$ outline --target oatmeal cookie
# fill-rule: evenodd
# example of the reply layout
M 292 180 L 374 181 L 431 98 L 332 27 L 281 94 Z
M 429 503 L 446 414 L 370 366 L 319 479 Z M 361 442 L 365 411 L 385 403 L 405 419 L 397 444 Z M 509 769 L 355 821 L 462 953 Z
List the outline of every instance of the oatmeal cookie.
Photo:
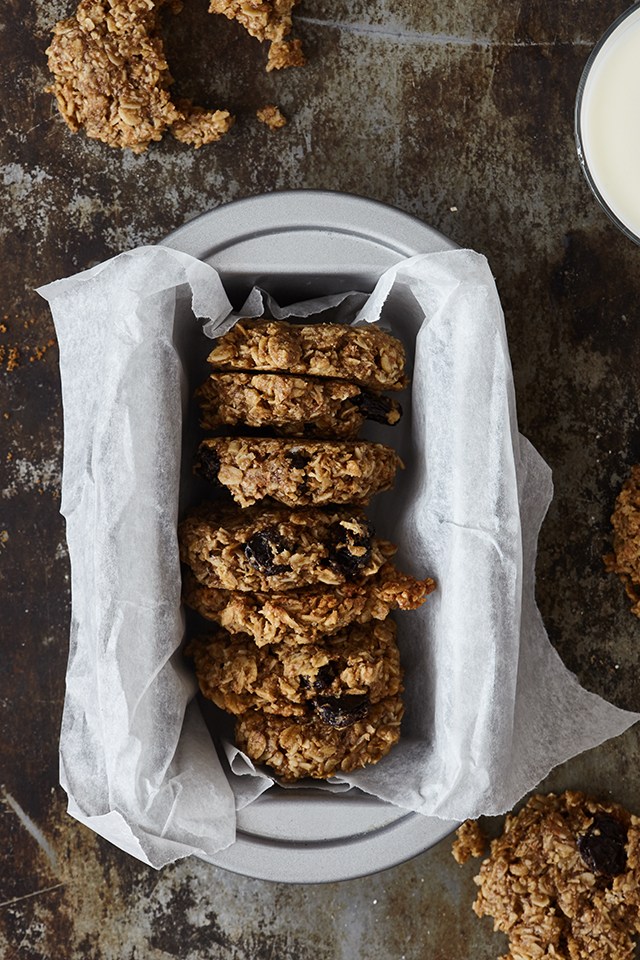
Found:
M 195 393 L 201 405 L 201 426 L 206 429 L 214 429 L 220 426 L 241 424 L 250 427 L 271 428 L 279 434 L 298 437 L 345 439 L 356 437 L 366 419 L 393 425 L 401 419 L 401 408 L 397 402 L 383 395 L 375 395 L 345 381 L 294 376 L 286 374 L 262 373 L 213 373 Z
M 371 704 L 400 692 L 402 677 L 395 625 L 390 619 L 365 626 L 355 624 L 344 632 L 325 639 L 321 643 L 296 646 L 279 645 L 258 647 L 248 635 L 232 636 L 220 628 L 214 635 L 197 638 L 185 651 L 194 658 L 197 676 L 202 694 L 230 713 L 239 714 L 251 709 L 287 716 L 321 712 L 328 698 L 340 699 L 347 712 L 353 697 L 367 697 Z
M 401 342 L 390 334 L 371 325 L 357 326 L 335 323 L 293 324 L 282 321 L 239 320 L 231 330 L 218 339 L 208 358 L 209 363 L 217 370 L 279 372 L 346 380 L 373 391 L 400 390 L 406 386 L 404 348 Z
M 617 499 L 611 519 L 613 530 L 613 552 L 603 557 L 606 570 L 618 575 L 632 604 L 631 612 L 640 617 L 640 465 L 632 466 L 631 475 L 624 483 Z
M 374 620 L 384 620 L 392 610 L 409 610 L 418 608 L 435 588 L 434 579 L 418 580 L 397 570 L 391 563 L 385 563 L 376 574 L 336 585 L 320 585 L 282 593 L 247 592 L 208 588 L 199 583 L 190 571 L 185 574 L 183 590 L 183 601 L 205 618 L 218 623 L 232 634 L 247 633 L 258 646 L 275 643 L 305 644 L 336 633 L 354 622 L 364 624 Z
M 507 817 L 503 835 L 492 842 L 490 856 L 482 864 L 476 882 L 480 889 L 473 907 L 478 916 L 488 915 L 494 918 L 494 928 L 508 934 L 510 951 L 506 960 L 538 960 L 545 957 L 569 960 L 588 957 L 594 960 L 629 960 L 634 954 L 633 934 L 640 932 L 640 820 L 616 804 L 596 801 L 578 792 L 567 792 L 561 795 L 534 796 L 518 814 Z
M 233 119 L 227 111 L 204 111 L 185 102 L 179 106 L 172 102 L 168 90 L 172 81 L 159 28 L 159 11 L 165 6 L 177 12 L 182 4 L 170 0 L 81 0 L 74 15 L 57 23 L 54 28 L 52 41 L 47 51 L 49 68 L 55 80 L 47 90 L 55 95 L 62 117 L 73 132 L 83 128 L 86 134 L 111 146 L 130 149 L 135 153 L 143 152 L 152 141 L 159 141 L 167 129 L 174 130 L 178 138 L 197 145 L 219 139 L 232 125 Z
M 235 0 L 210 0 L 209 12 L 225 15 L 229 19 L 235 19 L 254 37 L 261 41 L 270 41 L 270 45 L 266 70 L 281 69 L 286 67 L 301 66 L 306 63 L 300 40 L 285 40 L 292 30 L 292 11 L 298 0 Z
M 236 742 L 239 748 L 257 763 L 269 765 L 283 781 L 292 781 L 307 777 L 324 779 L 378 762 L 399 739 L 403 707 L 400 697 L 396 695 L 371 705 L 366 698 L 346 697 L 326 701 L 323 710 L 309 716 L 297 717 L 284 717 L 253 710 L 240 715 L 236 723 Z M 352 707 L 348 712 L 340 704 L 347 699 Z
M 361 510 L 346 507 L 322 508 L 249 507 L 243 510 L 236 507 L 218 507 L 206 504 L 194 512 L 179 527 L 181 558 L 204 586 L 245 591 L 285 591 L 316 583 L 340 584 L 358 577 L 373 575 L 395 551 L 395 546 L 375 538 L 372 526 Z
M 200 444 L 194 470 L 209 481 L 226 488 L 243 508 L 267 497 L 289 506 L 301 506 L 327 503 L 366 505 L 374 494 L 392 488 L 397 468 L 404 466 L 394 450 L 381 444 L 364 441 L 302 441 L 261 438 L 208 438 Z

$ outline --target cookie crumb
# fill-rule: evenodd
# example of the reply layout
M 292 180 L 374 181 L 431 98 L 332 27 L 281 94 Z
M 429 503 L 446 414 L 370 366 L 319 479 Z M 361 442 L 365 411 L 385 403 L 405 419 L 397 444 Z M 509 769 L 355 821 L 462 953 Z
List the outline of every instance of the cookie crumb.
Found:
M 6 356 L 7 357 L 6 368 L 7 372 L 12 372 L 20 366 L 20 354 L 17 347 L 10 347 Z
M 44 344 L 37 346 L 33 349 L 33 353 L 29 357 L 29 362 L 39 361 L 43 359 L 49 348 L 55 344 L 55 340 L 51 339 Z
M 267 126 L 272 130 L 276 130 L 281 128 L 287 124 L 287 119 L 276 105 L 269 104 L 261 108 L 256 111 L 256 115 L 259 121 Z
M 481 830 L 476 820 L 467 820 L 456 830 L 456 839 L 452 846 L 452 854 L 455 860 L 460 864 L 466 863 L 471 857 L 478 858 L 484 856 L 487 844 L 487 839 Z
M 227 110 L 207 110 L 187 100 L 179 100 L 176 105 L 183 114 L 183 118 L 173 123 L 170 128 L 172 134 L 178 141 L 192 146 L 197 149 L 206 144 L 217 142 L 227 133 L 233 124 L 235 119 Z

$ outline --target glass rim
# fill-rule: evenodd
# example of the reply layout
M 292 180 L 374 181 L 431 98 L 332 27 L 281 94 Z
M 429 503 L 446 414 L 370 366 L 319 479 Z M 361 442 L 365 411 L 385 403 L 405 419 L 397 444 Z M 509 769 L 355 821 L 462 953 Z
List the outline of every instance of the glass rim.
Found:
M 586 181 L 599 204 L 612 222 L 628 238 L 640 246 L 640 235 L 633 232 L 620 218 L 613 210 L 601 193 L 589 166 L 585 153 L 581 119 L 581 115 L 584 93 L 591 71 L 603 48 L 611 37 L 633 13 L 640 13 L 640 0 L 637 0 L 613 21 L 594 46 L 585 64 L 579 81 L 575 103 L 574 114 L 574 134 L 579 163 Z

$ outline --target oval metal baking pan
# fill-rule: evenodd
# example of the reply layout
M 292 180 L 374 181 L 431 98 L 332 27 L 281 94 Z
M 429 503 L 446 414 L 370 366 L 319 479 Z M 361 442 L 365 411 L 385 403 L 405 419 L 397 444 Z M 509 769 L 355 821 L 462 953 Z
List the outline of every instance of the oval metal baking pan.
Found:
M 358 197 L 331 192 L 302 190 L 270 193 L 226 204 L 199 216 L 163 239 L 163 243 L 211 264 L 219 271 L 231 300 L 238 307 L 253 285 L 263 286 L 283 303 L 354 289 L 370 292 L 383 271 L 405 257 L 454 248 L 454 244 L 434 229 L 389 206 Z M 392 867 L 426 850 L 449 834 L 458 824 L 405 811 L 354 789 L 337 795 L 309 789 L 273 788 L 238 813 L 236 843 L 207 860 L 246 877 L 293 883 L 314 883 L 351 879 Z

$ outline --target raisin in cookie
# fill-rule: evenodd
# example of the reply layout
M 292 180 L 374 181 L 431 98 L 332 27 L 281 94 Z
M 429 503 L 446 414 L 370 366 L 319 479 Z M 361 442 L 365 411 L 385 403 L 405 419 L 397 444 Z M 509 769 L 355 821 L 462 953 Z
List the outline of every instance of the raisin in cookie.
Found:
M 181 558 L 192 570 L 199 582 L 206 586 L 245 591 L 285 591 L 316 583 L 337 584 L 376 573 L 395 551 L 395 546 L 374 537 L 373 527 L 361 510 L 347 507 L 321 508 L 250 507 L 243 509 L 204 504 L 190 515 L 179 527 Z
M 257 646 L 248 635 L 232 636 L 220 629 L 213 635 L 198 638 L 188 645 L 187 654 L 193 656 L 201 693 L 229 713 L 239 714 L 253 708 L 283 716 L 305 715 L 308 705 L 322 704 L 326 698 L 343 698 L 347 706 L 351 696 L 366 696 L 373 703 L 400 692 L 402 676 L 394 622 L 390 619 L 365 626 L 354 624 L 346 631 L 324 639 L 322 644 Z
M 366 697 L 326 698 L 310 715 L 299 717 L 284 717 L 253 710 L 240 715 L 236 723 L 235 737 L 238 747 L 256 763 L 269 765 L 284 782 L 309 777 L 321 779 L 348 772 L 379 761 L 399 739 L 403 708 L 400 696 L 387 698 L 372 705 Z
M 616 804 L 596 801 L 578 792 L 567 792 L 561 795 L 533 796 L 518 814 L 507 817 L 503 835 L 492 842 L 490 856 L 482 864 L 476 882 L 480 889 L 473 909 L 480 916 L 488 915 L 494 918 L 494 928 L 509 935 L 510 957 L 520 960 L 537 960 L 544 957 L 571 960 L 588 957 L 594 960 L 629 960 L 634 954 L 633 933 L 640 931 L 640 820 Z
M 376 574 L 336 585 L 309 587 L 294 591 L 279 593 L 233 591 L 204 587 L 189 570 L 185 575 L 183 587 L 183 601 L 205 618 L 218 623 L 233 634 L 247 633 L 258 646 L 274 643 L 305 644 L 340 631 L 352 623 L 367 623 L 373 620 L 384 620 L 393 609 L 409 610 L 418 608 L 435 588 L 434 579 L 418 580 L 397 570 L 391 563 L 385 563 Z
M 383 395 L 375 395 L 345 381 L 294 376 L 287 374 L 213 373 L 195 393 L 201 407 L 201 426 L 206 429 L 238 424 L 256 428 L 269 428 L 282 435 L 315 438 L 347 439 L 356 437 L 366 419 L 393 425 L 400 420 L 402 410 L 397 402 Z
M 218 339 L 207 360 L 215 369 L 228 370 L 284 372 L 348 380 L 376 392 L 402 389 L 408 384 L 404 373 L 405 355 L 403 344 L 391 335 L 371 325 L 353 326 L 342 324 L 291 324 L 283 321 L 241 320 L 227 333 Z
M 226 488 L 243 508 L 267 497 L 289 506 L 301 506 L 332 503 L 366 505 L 374 494 L 392 488 L 397 468 L 404 465 L 394 450 L 381 444 L 364 441 L 298 441 L 262 438 L 208 438 L 200 444 L 194 469 L 207 480 Z

